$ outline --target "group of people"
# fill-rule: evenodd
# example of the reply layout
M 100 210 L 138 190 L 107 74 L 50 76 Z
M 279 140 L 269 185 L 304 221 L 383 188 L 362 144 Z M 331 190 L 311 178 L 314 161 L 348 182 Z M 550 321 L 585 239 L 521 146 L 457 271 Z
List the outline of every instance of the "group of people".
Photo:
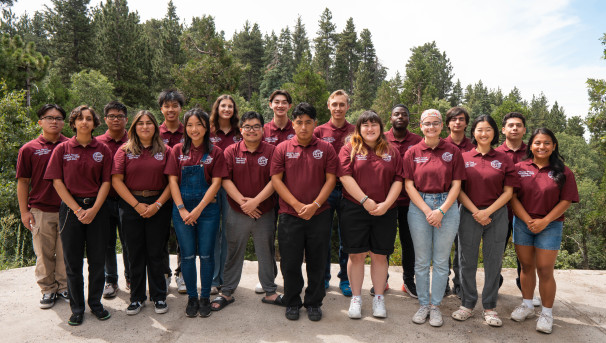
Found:
M 85 250 L 88 264 L 88 306 L 100 321 L 111 317 L 100 301 L 117 293 L 116 230 L 122 244 L 126 283 L 130 291 L 129 315 L 136 315 L 145 305 L 147 288 L 156 313 L 167 313 L 166 296 L 172 272 L 168 262 L 168 242 L 172 230 L 177 237 L 179 262 L 175 274 L 179 293 L 187 293 L 186 317 L 207 316 L 233 303 L 242 272 L 247 243 L 251 235 L 258 261 L 259 283 L 254 291 L 265 294 L 261 302 L 285 307 L 285 318 L 297 321 L 301 307 L 306 307 L 309 320 L 322 320 L 322 305 L 330 279 L 331 238 L 335 213 L 339 240 L 339 287 L 343 295 L 351 297 L 348 317 L 362 318 L 362 289 L 365 260 L 369 255 L 373 317 L 387 318 L 384 293 L 388 288 L 388 267 L 398 230 L 402 247 L 403 291 L 420 301 L 412 322 L 442 326 L 441 301 L 449 291 L 450 253 L 455 242 L 454 289 L 462 304 L 451 316 L 460 322 L 471 317 L 478 299 L 476 275 L 481 241 L 485 276 L 482 294 L 483 318 L 490 327 L 503 325 L 496 310 L 503 254 L 511 231 L 520 266 L 518 283 L 524 301 L 511 313 L 511 320 L 522 321 L 534 315 L 533 295 L 538 274 L 542 308 L 536 330 L 551 333 L 553 322 L 552 308 L 556 289 L 553 271 L 562 236 L 564 211 L 579 198 L 573 173 L 564 165 L 555 135 L 546 128 L 536 129 L 524 145 L 525 118 L 515 111 L 504 116 L 501 131 L 492 117 L 481 114 L 471 124 L 470 139 L 464 135 L 471 118 L 465 108 L 455 107 L 446 112 L 447 139 L 439 138 L 444 126 L 441 112 L 429 108 L 418 119 L 423 137 L 409 131 L 410 112 L 404 104 L 394 105 L 390 117 L 391 129 L 385 133 L 382 118 L 373 111 L 362 112 L 355 124 L 346 122 L 350 96 L 342 89 L 331 93 L 327 105 L 332 118 L 318 127 L 316 109 L 305 101 L 293 107 L 291 95 L 282 89 L 272 93 L 268 102 L 275 115 L 269 124 L 254 110 L 240 115 L 235 100 L 227 94 L 217 98 L 209 115 L 198 107 L 188 110 L 179 122 L 185 100 L 176 89 L 161 92 L 158 103 L 165 120 L 160 126 L 150 111 L 138 111 L 127 132 L 127 107 L 114 100 L 103 108 L 108 131 L 97 138 L 91 134 L 101 121 L 94 109 L 84 105 L 71 110 L 68 123 L 76 134 L 70 140 L 60 134 L 67 114 L 59 105 L 44 105 L 38 112 L 42 135 L 21 147 L 17 165 L 18 195 L 23 225 L 32 231 L 36 256 L 36 277 L 42 291 L 41 308 L 51 308 L 57 296 L 69 299 L 72 312 L 68 324 L 81 325 L 85 308 L 83 261 Z M 277 294 L 276 229 L 285 294 Z M 304 282 L 301 267 L 305 259 L 308 284 L 302 297 Z M 506 141 L 496 149 L 500 130 Z M 202 281 L 198 295 L 197 277 Z

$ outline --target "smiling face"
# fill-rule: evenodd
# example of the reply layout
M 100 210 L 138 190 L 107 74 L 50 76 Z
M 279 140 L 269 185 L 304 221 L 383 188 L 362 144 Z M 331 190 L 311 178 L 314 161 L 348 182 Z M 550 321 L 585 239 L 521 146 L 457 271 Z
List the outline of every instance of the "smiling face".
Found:
M 304 142 L 309 141 L 312 137 L 314 129 L 316 126 L 316 121 L 310 117 L 306 114 L 298 116 L 293 122 L 293 127 L 295 131 L 297 138 L 299 142 Z
M 234 106 L 233 102 L 229 99 L 222 99 L 220 103 L 218 109 L 219 118 L 221 119 L 228 120 L 233 116 L 234 112 Z
M 207 131 L 207 129 L 201 121 L 195 115 L 191 115 L 193 116 L 189 117 L 186 123 L 186 133 L 191 139 L 194 146 L 199 146 L 203 141 L 205 135 Z
M 274 96 L 273 100 L 269 103 L 269 107 L 271 108 L 274 113 L 274 116 L 279 117 L 285 117 L 292 106 L 292 104 L 288 103 L 287 97 L 284 95 L 279 94 Z
M 331 113 L 331 117 L 336 120 L 340 120 L 344 119 L 347 112 L 349 108 L 348 100 L 347 96 L 343 95 L 337 95 L 328 100 L 328 108 Z
M 122 132 L 125 130 L 126 126 L 128 120 L 126 115 L 123 111 L 116 109 L 110 109 L 105 116 L 105 121 L 110 131 L 118 132 Z
M 531 143 L 530 149 L 535 159 L 548 159 L 556 148 L 556 146 L 550 136 L 545 134 L 537 134 Z
M 431 116 L 426 118 L 420 123 L 420 127 L 424 136 L 427 138 L 438 138 L 442 130 L 443 125 L 441 119 Z
M 95 126 L 93 115 L 87 108 L 86 110 L 82 110 L 81 115 L 76 118 L 74 124 L 76 131 L 77 135 L 90 135 L 93 130 Z
M 490 124 L 486 121 L 481 121 L 476 124 L 475 129 L 473 133 L 475 139 L 478 145 L 486 146 L 490 146 L 495 134 L 494 130 Z
M 255 143 L 260 142 L 263 136 L 263 128 L 259 119 L 250 119 L 245 121 L 242 126 L 240 130 L 244 140 L 248 143 Z
M 181 106 L 178 101 L 165 101 L 162 105 L 161 107 L 161 111 L 164 116 L 165 120 L 168 122 L 175 122 L 179 120 L 179 116 L 182 110 Z
M 397 107 L 392 110 L 390 120 L 392 127 L 396 129 L 397 130 L 405 130 L 409 124 L 409 114 L 407 110 L 405 108 L 401 107 Z
M 155 132 L 155 127 L 153 122 L 150 117 L 146 115 L 142 115 L 136 123 L 135 125 L 136 133 L 139 138 L 142 142 L 151 142 Z
M 46 111 L 44 115 L 39 119 L 38 124 L 42 127 L 43 131 L 49 134 L 54 135 L 59 134 L 62 130 L 65 123 L 62 114 L 57 109 L 51 108 L 50 110 Z
M 364 140 L 366 144 L 371 145 L 369 146 L 374 146 L 379 137 L 381 132 L 381 128 L 379 123 L 373 122 L 369 120 L 361 124 L 360 129 L 360 134 Z

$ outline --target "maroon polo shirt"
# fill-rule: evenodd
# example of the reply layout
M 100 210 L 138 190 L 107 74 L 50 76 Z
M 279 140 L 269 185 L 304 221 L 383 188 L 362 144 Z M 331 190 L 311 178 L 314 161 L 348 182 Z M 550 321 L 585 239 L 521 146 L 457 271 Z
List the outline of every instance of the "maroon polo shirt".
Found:
M 113 157 L 122 145 L 128 141 L 128 135 L 127 131 L 124 131 L 123 135 L 120 140 L 114 140 L 110 135 L 108 129 L 104 134 L 96 137 L 99 142 L 103 143 L 109 147 L 111 151 Z M 112 197 L 114 198 L 119 196 L 112 186 L 109 192 L 108 197 Z
M 239 131 L 235 129 L 230 130 L 226 135 L 223 131 L 219 129 L 214 132 L 216 133 L 211 133 L 210 137 L 210 141 L 216 146 L 220 147 L 224 151 L 232 144 L 240 142 L 242 138 Z
M 124 176 L 124 182 L 127 188 L 131 191 L 137 191 L 152 190 L 163 191 L 167 185 L 168 181 L 164 171 L 165 167 L 170 156 L 170 147 L 166 146 L 166 151 L 162 153 L 151 154 L 151 148 L 143 148 L 140 154 L 137 155 L 125 152 L 123 149 L 119 149 L 114 157 L 113 162 L 112 174 L 120 174 Z
M 53 186 L 52 180 L 45 180 L 43 177 L 48 165 L 53 150 L 61 143 L 69 139 L 60 134 L 58 141 L 54 143 L 48 141 L 41 135 L 36 139 L 32 140 L 20 148 L 16 168 L 16 178 L 26 178 L 30 179 L 30 189 L 28 197 L 28 208 L 36 208 L 45 212 L 58 212 L 61 200 Z
M 164 122 L 159 126 L 159 134 L 165 145 L 167 145 L 172 148 L 179 143 L 183 143 L 184 128 L 183 124 L 179 123 L 179 126 L 175 132 L 172 132 L 168 130 Z
M 515 151 L 511 149 L 507 146 L 505 142 L 494 150 L 506 153 L 508 157 L 512 160 L 514 165 L 521 161 L 525 158 L 527 153 L 526 152 L 527 146 L 526 144 L 522 142 L 522 144 L 519 149 Z
M 448 192 L 451 186 L 453 180 L 466 180 L 464 164 L 459 148 L 452 144 L 448 143 L 441 138 L 438 145 L 435 149 L 431 149 L 423 140 L 408 150 L 405 154 L 404 161 L 404 178 L 413 180 L 416 188 L 419 192 L 430 193 L 439 193 Z
M 396 139 L 393 133 L 393 128 L 385 133 L 386 138 L 391 145 L 399 151 L 400 155 L 403 159 L 405 154 L 407 150 L 411 148 L 422 140 L 421 136 L 418 135 L 407 130 L 404 137 L 401 141 Z M 410 199 L 406 191 L 403 187 L 401 192 L 396 202 L 396 206 L 409 206 Z
M 228 176 L 222 149 L 214 145 L 204 162 L 202 159 L 206 151 L 201 144 L 197 149 L 192 145 L 187 155 L 182 153 L 182 143 L 179 143 L 172 149 L 164 170 L 164 174 L 179 176 L 179 184 L 181 180 L 181 170 L 183 167 L 203 164 L 206 182 L 210 185 L 212 182 L 212 178 L 216 177 L 223 178 Z
M 70 139 L 62 143 L 53 151 L 44 178 L 48 180 L 61 179 L 72 196 L 77 197 L 96 197 L 103 182 L 111 182 L 112 157 L 110 149 L 106 145 L 101 143 L 94 137 L 86 147 L 79 144 L 75 136 Z
M 278 128 L 275 124 L 273 118 L 272 121 L 264 125 L 263 132 L 263 140 L 268 143 L 276 146 L 282 142 L 288 140 L 292 139 L 295 135 L 295 131 L 293 127 L 292 123 L 289 119 L 286 125 L 283 129 Z
M 351 154 L 352 148 L 351 143 L 347 143 L 343 148 L 339 154 L 339 163 L 338 176 L 351 175 L 358 185 L 366 195 L 377 203 L 380 203 L 385 201 L 392 184 L 396 181 L 403 181 L 403 175 L 402 158 L 396 147 L 390 147 L 389 152 L 381 156 L 377 156 L 374 151 L 365 145 L 368 154 L 356 154 L 352 163 Z M 343 196 L 358 205 L 361 199 L 356 199 L 350 195 L 344 187 L 343 190 Z M 395 201 L 390 208 L 396 207 Z
M 493 204 L 502 194 L 504 186 L 519 187 L 519 179 L 515 171 L 514 165 L 511 160 L 505 153 L 491 149 L 487 154 L 483 155 L 474 149 L 462 154 L 463 159 L 465 163 L 466 179 L 464 183 L 463 190 L 476 207 L 487 207 Z
M 272 176 L 284 172 L 282 180 L 293 196 L 300 202 L 304 204 L 311 204 L 319 194 L 326 181 L 326 173 L 334 174 L 336 176 L 338 168 L 338 159 L 333 147 L 328 143 L 319 139 L 312 135 L 311 142 L 305 147 L 299 144 L 296 136 L 289 140 L 283 142 L 277 146 L 273 154 L 270 173 Z M 298 217 L 298 213 L 280 197 L 279 203 L 280 207 L 279 213 L 286 213 Z M 327 201 L 317 210 L 316 215 L 330 208 Z
M 568 200 L 576 203 L 580 200 L 574 175 L 570 169 L 565 166 L 564 173 L 567 179 L 561 189 L 552 178 L 552 171 L 549 166 L 539 169 L 537 165 L 531 160 L 526 160 L 516 164 L 515 169 L 520 178 L 520 187 L 516 189 L 518 198 L 526 211 L 534 219 L 539 219 L 544 217 L 562 200 Z M 558 221 L 564 221 L 564 215 L 555 220 Z
M 314 135 L 319 138 L 329 143 L 333 146 L 336 154 L 339 155 L 341 149 L 345 144 L 345 138 L 355 131 L 355 126 L 346 121 L 344 125 L 340 128 L 336 128 L 330 120 L 328 122 L 315 128 L 314 131 Z
M 471 150 L 475 148 L 476 147 L 472 142 L 470 138 L 466 137 L 462 140 L 460 144 L 456 144 L 452 139 L 450 135 L 444 139 L 445 141 L 454 145 L 460 149 L 461 153 L 463 153 Z
M 228 176 L 225 178 L 232 181 L 243 196 L 253 198 L 259 194 L 271 180 L 270 171 L 272 158 L 275 147 L 262 141 L 255 152 L 249 152 L 243 140 L 228 147 L 224 153 Z M 270 196 L 259 205 L 259 209 L 263 214 L 272 210 L 275 206 L 275 196 Z M 236 202 L 232 198 L 228 196 L 228 201 L 231 207 L 237 212 L 244 213 Z

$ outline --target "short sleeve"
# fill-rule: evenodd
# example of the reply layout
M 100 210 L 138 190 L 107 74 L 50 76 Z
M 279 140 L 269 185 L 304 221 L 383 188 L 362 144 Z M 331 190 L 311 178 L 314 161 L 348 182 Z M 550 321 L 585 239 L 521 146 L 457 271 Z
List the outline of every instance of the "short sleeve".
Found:
M 49 161 L 46 172 L 45 171 L 44 179 L 50 180 L 57 179 L 63 179 L 63 172 L 62 159 L 64 152 L 64 148 L 66 143 L 62 143 L 55 149 L 54 149 Z
M 411 150 L 411 149 L 409 149 L 405 153 L 402 165 L 403 176 L 405 179 L 414 180 L 414 175 L 413 154 Z
M 113 156 L 111 150 L 107 145 L 103 144 L 103 148 L 102 149 L 105 156 L 111 157 L 103 160 L 103 165 L 102 182 L 111 182 L 111 175 L 113 160 Z
M 288 140 L 279 144 L 274 151 L 271 161 L 270 175 L 272 176 L 278 174 L 283 173 L 285 169 L 285 161 L 284 156 L 286 148 L 286 144 L 288 144 Z
M 393 181 L 403 181 L 404 179 L 403 166 L 403 160 L 399 153 L 396 149 L 392 149 L 391 153 L 395 161 L 395 172 L 394 176 Z
M 573 172 L 569 168 L 565 166 L 564 173 L 566 177 L 566 180 L 564 184 L 561 189 L 560 196 L 560 200 L 568 200 L 574 203 L 579 203 L 579 197 L 578 190 L 575 178 Z
M 181 146 L 182 145 L 179 144 L 175 145 L 171 150 L 171 152 L 168 157 L 164 170 L 164 174 L 168 175 L 179 176 L 180 168 L 178 159 L 180 155 L 179 151 Z
M 220 147 L 216 146 L 213 149 L 212 155 L 214 156 L 214 160 L 210 167 L 209 173 L 208 175 L 212 178 L 223 178 L 228 176 L 227 167 L 226 169 L 225 159 L 223 151 Z
M 26 145 L 19 150 L 17 163 L 16 168 L 16 178 L 31 178 L 32 176 L 31 154 L 30 154 Z
M 235 150 L 234 146 L 238 146 L 238 144 L 233 144 L 225 150 L 224 155 L 225 164 L 227 172 L 228 175 L 227 175 L 226 179 L 233 180 L 233 162 L 234 158 Z
M 452 180 L 466 180 L 466 174 L 464 160 L 463 160 L 461 152 L 457 149 L 456 149 L 453 154 L 453 161 Z
M 351 167 L 351 151 L 352 149 L 351 144 L 346 144 L 341 150 L 339 154 L 339 167 L 337 176 L 339 177 L 347 175 L 353 175 L 353 171 Z
M 510 186 L 515 188 L 519 188 L 520 184 L 519 176 L 516 172 L 516 170 L 512 160 L 505 154 L 503 155 L 505 156 L 504 163 L 504 171 L 505 173 L 504 186 Z
M 112 175 L 117 174 L 125 175 L 126 173 L 126 154 L 124 150 L 120 148 L 120 150 L 119 148 L 114 156 L 112 170 Z
M 327 143 L 327 150 L 326 169 L 326 173 L 336 175 L 339 167 L 339 160 L 332 145 Z

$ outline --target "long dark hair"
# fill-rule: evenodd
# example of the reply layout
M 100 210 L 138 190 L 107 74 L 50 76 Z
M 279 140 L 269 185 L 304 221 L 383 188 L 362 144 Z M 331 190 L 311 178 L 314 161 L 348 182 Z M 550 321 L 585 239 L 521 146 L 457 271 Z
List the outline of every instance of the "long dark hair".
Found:
M 186 112 L 183 119 L 183 123 L 186 128 L 187 126 L 187 121 L 192 117 L 197 117 L 206 129 L 206 132 L 203 138 L 203 142 L 202 144 L 205 152 L 210 153 L 212 146 L 210 139 L 210 120 L 208 114 L 199 108 L 193 108 Z M 184 136 L 184 142 L 182 148 L 182 153 L 187 154 L 189 153 L 192 142 L 191 138 L 187 135 L 187 129 Z
M 233 106 L 233 113 L 231 117 L 230 116 L 230 121 L 231 129 L 235 131 L 237 137 L 241 136 L 239 129 L 239 121 L 237 104 L 232 96 L 227 94 L 225 94 L 218 97 L 214 103 L 211 110 L 210 121 L 212 124 L 212 129 L 213 133 L 216 133 L 216 130 L 220 129 L 219 122 L 219 109 L 220 103 L 224 100 L 228 100 L 232 102 Z
M 527 147 L 527 159 L 533 159 L 534 156 L 531 150 L 532 145 L 535 138 L 538 134 L 544 134 L 550 136 L 555 148 L 549 158 L 549 165 L 553 173 L 552 177 L 560 189 L 566 181 L 566 177 L 564 173 L 564 161 L 563 157 L 559 154 L 559 145 L 557 139 L 552 131 L 546 128 L 537 128 L 532 134 L 529 139 Z
M 139 121 L 141 121 L 144 116 L 148 117 L 153 124 L 155 130 L 152 139 L 151 154 L 152 156 L 158 153 L 164 153 L 166 150 L 165 144 L 163 142 L 159 134 L 159 127 L 157 122 L 153 114 L 149 111 L 145 110 L 141 110 L 135 116 L 128 133 L 129 140 L 120 148 L 128 153 L 133 153 L 131 154 L 138 155 L 142 152 L 143 146 L 137 133 L 136 132 L 136 127 Z

